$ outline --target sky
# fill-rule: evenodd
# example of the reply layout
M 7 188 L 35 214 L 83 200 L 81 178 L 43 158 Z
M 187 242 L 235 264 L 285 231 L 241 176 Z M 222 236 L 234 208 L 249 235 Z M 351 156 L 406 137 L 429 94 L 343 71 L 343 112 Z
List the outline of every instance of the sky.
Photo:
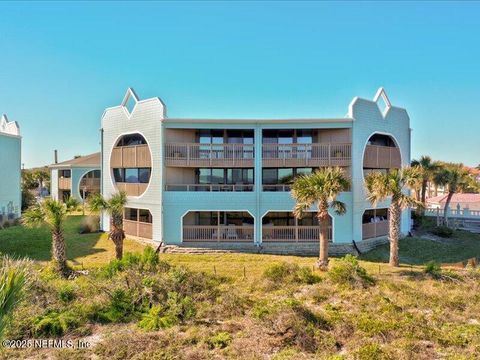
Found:
M 23 138 L 22 160 L 26 168 L 53 163 L 53 149 L 58 149 L 60 161 L 99 151 L 100 119 L 105 108 L 120 104 L 128 87 L 133 87 L 141 99 L 159 96 L 166 104 L 168 117 L 235 118 L 344 117 L 354 96 L 372 98 L 379 87 L 384 86 L 393 105 L 406 108 L 411 119 L 412 135 L 412 158 L 429 155 L 438 160 L 461 162 L 472 167 L 480 163 L 480 117 L 476 107 L 480 105 L 480 2 L 311 2 L 255 2 L 251 1 L 235 2 L 110 2 L 0 2 L 0 112 L 19 122 Z

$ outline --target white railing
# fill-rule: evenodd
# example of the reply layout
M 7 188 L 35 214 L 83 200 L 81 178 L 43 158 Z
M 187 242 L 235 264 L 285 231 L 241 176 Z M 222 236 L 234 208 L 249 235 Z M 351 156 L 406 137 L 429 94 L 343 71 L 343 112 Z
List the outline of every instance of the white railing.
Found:
M 254 190 L 254 184 L 167 184 L 165 187 L 166 191 L 195 191 L 218 192 L 249 192 Z
M 320 226 L 267 226 L 262 227 L 262 241 L 265 242 L 318 242 L 320 235 Z M 328 240 L 332 242 L 332 228 L 330 225 L 328 228 Z
M 254 159 L 255 145 L 251 144 L 210 144 L 188 143 L 167 143 L 165 146 L 165 157 L 166 165 L 171 166 L 220 166 L 224 167 L 235 166 L 244 166 L 253 167 L 254 163 Z
M 463 208 L 465 209 L 449 209 L 448 212 L 448 217 L 460 218 L 479 219 L 480 219 L 480 210 L 471 210 L 467 208 Z M 425 215 L 428 216 L 434 216 L 443 217 L 444 215 L 444 209 L 436 208 L 428 208 L 426 209 L 425 210 Z
M 218 226 L 214 225 L 210 226 L 188 225 L 183 225 L 183 242 L 203 242 L 207 241 L 224 242 L 253 242 L 254 230 L 253 226 L 222 225 Z

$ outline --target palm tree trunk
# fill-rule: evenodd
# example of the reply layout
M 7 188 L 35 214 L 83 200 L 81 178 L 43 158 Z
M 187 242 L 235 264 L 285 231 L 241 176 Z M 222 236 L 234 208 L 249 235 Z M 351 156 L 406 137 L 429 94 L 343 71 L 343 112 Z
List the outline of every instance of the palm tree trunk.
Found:
M 423 216 L 425 213 L 426 195 L 426 193 L 428 180 L 425 177 L 422 182 L 421 193 L 421 201 L 423 205 L 422 214 Z
M 324 271 L 328 270 L 328 235 L 329 217 L 327 212 L 327 215 L 322 215 L 318 217 L 320 225 L 320 245 L 319 258 L 317 263 L 317 267 L 321 270 Z
M 400 231 L 401 211 L 400 207 L 397 201 L 392 200 L 389 210 L 390 210 L 389 227 L 390 254 L 389 265 L 395 267 L 399 267 L 399 243 Z
M 64 237 L 62 229 L 54 229 L 52 232 L 52 257 L 58 272 L 64 276 L 68 276 L 68 267 L 66 261 L 66 249 Z
M 112 214 L 110 223 L 111 227 L 109 234 L 110 239 L 114 242 L 115 246 L 116 259 L 121 259 L 123 256 L 123 241 L 125 238 L 125 234 L 123 228 L 123 214 Z
M 450 203 L 452 198 L 454 194 L 454 192 L 449 192 L 448 194 L 444 208 L 444 225 L 447 226 L 448 226 L 448 212 Z

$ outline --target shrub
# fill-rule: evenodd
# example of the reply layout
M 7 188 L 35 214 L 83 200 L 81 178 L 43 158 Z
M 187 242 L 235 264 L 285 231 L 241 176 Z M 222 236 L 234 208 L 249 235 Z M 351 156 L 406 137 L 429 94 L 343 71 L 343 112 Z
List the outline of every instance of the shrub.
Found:
M 436 278 L 440 276 L 442 271 L 439 263 L 436 262 L 432 260 L 433 261 L 426 262 L 424 272 L 427 274 L 431 275 L 431 276 Z
M 177 320 L 176 318 L 169 315 L 165 315 L 165 308 L 161 305 L 156 305 L 150 308 L 148 312 L 142 315 L 142 318 L 138 325 L 142 328 L 146 330 L 153 331 L 161 329 L 168 328 L 176 324 Z
M 80 234 L 95 233 L 99 231 L 100 227 L 100 220 L 98 216 L 87 216 L 82 219 L 82 221 L 80 225 L 80 231 L 79 229 Z
M 381 348 L 378 344 L 372 343 L 373 344 L 368 344 L 363 346 L 355 352 L 355 359 L 362 360 L 380 360 L 385 358 L 384 354 Z
M 151 271 L 155 270 L 157 266 L 159 263 L 159 259 L 158 255 L 152 247 L 148 246 L 144 249 L 144 251 L 141 257 L 140 261 L 144 269 Z
M 275 264 L 266 269 L 264 273 L 264 277 L 272 282 L 276 286 L 281 286 L 282 283 L 293 283 L 312 284 L 317 283 L 321 280 L 320 276 L 316 275 L 310 268 L 306 267 L 300 267 L 299 265 L 290 263 L 282 262 L 284 263 Z
M 58 295 L 59 299 L 65 303 L 67 303 L 71 301 L 75 298 L 75 295 L 73 287 L 70 285 L 63 285 L 59 290 Z
M 356 257 L 349 254 L 344 257 L 338 260 L 332 267 L 328 273 L 330 280 L 340 285 L 359 286 L 363 287 L 374 284 L 374 279 L 368 275 L 366 270 L 362 267 L 360 265 Z
M 99 311 L 96 317 L 98 321 L 105 322 L 111 322 L 115 323 L 122 322 L 127 322 L 131 320 L 135 312 L 135 305 L 132 298 L 131 294 L 127 292 L 122 289 L 115 289 L 110 295 L 110 302 L 108 306 Z
M 226 332 L 219 332 L 214 335 L 210 337 L 207 341 L 208 344 L 211 349 L 221 349 L 226 348 L 229 344 L 231 342 L 232 338 L 230 334 Z
M 33 331 L 34 335 L 39 336 L 61 336 L 68 331 L 78 327 L 79 323 L 78 316 L 71 311 L 63 312 L 50 311 L 45 314 L 37 317 L 33 323 Z
M 450 228 L 446 226 L 436 226 L 430 231 L 434 234 L 441 237 L 446 238 L 450 238 L 453 234 L 453 230 Z

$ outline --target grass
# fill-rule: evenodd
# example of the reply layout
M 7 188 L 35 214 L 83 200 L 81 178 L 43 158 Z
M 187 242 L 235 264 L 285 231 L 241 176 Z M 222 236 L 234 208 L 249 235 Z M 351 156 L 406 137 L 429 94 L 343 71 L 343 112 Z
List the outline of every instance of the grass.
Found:
M 114 250 L 113 243 L 108 238 L 107 234 L 98 233 L 88 234 L 79 234 L 79 229 L 83 216 L 79 215 L 74 215 L 68 217 L 65 223 L 65 236 L 67 251 L 67 257 L 71 264 L 76 267 L 95 267 L 102 266 L 114 257 Z M 16 257 L 27 257 L 31 259 L 43 262 L 48 262 L 51 258 L 51 237 L 49 229 L 44 227 L 29 229 L 19 225 L 0 230 L 0 253 L 7 254 Z M 126 239 L 124 247 L 126 252 L 143 251 L 144 245 L 132 240 Z
M 451 238 L 445 238 L 438 241 L 427 240 L 416 237 L 402 239 L 400 242 L 400 249 L 399 254 L 400 262 L 404 264 L 421 265 L 433 260 L 442 263 L 454 263 L 463 261 L 473 257 L 480 258 L 480 235 L 467 232 L 466 231 L 456 230 Z M 385 244 L 365 254 L 360 259 L 373 262 L 388 262 L 389 254 L 389 245 Z

